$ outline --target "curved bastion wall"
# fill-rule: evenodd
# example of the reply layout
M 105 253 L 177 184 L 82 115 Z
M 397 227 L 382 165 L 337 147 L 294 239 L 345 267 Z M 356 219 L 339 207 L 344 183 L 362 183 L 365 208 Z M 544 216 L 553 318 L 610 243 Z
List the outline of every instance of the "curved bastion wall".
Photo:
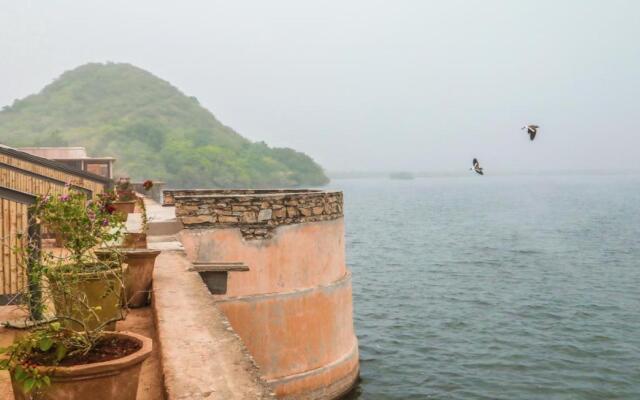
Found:
M 185 190 L 181 191 L 165 191 L 164 202 L 175 206 L 176 215 L 185 227 L 179 234 L 187 255 L 194 266 L 215 272 L 219 294 L 214 294 L 218 305 L 242 339 L 259 366 L 264 377 L 281 399 L 334 399 L 347 392 L 356 381 L 359 367 L 357 340 L 353 329 L 351 276 L 345 265 L 343 195 L 339 191 L 281 190 Z

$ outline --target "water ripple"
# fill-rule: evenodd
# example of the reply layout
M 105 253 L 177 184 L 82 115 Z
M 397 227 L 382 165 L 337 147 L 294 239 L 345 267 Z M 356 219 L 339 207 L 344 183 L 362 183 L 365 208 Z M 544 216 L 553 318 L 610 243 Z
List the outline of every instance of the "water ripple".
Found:
M 640 399 L 640 189 L 639 177 L 532 177 L 476 179 L 429 179 L 401 182 L 364 180 L 335 182 L 345 191 L 348 262 L 353 272 L 354 316 L 361 352 L 361 384 L 348 398 L 371 400 L 417 399 L 502 399 L 509 400 Z

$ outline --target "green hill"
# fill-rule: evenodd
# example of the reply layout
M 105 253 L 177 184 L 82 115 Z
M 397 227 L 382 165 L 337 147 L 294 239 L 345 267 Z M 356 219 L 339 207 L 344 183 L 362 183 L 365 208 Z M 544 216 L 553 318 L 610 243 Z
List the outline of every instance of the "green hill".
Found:
M 188 97 L 168 83 L 141 69 L 128 64 L 101 64 L 91 63 L 65 73 L 37 94 L 18 100 L 0 112 L 0 142 L 13 147 L 28 146 L 85 146 L 92 156 L 116 156 L 116 175 L 139 179 L 149 178 L 166 181 L 171 187 L 234 187 L 315 186 L 325 184 L 328 180 L 321 167 L 305 154 L 288 148 L 271 148 L 263 142 L 251 142 L 220 122 L 193 97 Z

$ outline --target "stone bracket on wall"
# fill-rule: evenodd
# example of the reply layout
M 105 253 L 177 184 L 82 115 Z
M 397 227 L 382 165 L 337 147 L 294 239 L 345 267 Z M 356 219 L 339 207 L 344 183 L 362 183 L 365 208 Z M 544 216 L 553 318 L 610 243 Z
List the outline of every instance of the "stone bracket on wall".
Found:
M 208 288 L 211 294 L 226 294 L 227 286 L 228 272 L 237 271 L 249 271 L 249 267 L 242 262 L 194 262 L 187 271 L 198 272 Z

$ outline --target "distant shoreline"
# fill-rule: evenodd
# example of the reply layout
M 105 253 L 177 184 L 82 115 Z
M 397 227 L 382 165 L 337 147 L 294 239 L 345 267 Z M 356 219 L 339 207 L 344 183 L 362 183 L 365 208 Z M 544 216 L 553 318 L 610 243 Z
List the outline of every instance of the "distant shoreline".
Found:
M 602 176 L 625 175 L 640 175 L 640 170 L 551 170 L 547 171 L 495 171 L 487 176 Z M 352 172 L 332 172 L 330 171 L 326 173 L 331 180 L 356 179 L 391 179 L 390 177 L 395 172 L 381 172 L 377 171 L 373 172 L 356 171 Z M 442 178 L 465 177 L 471 176 L 467 171 L 463 172 L 458 171 L 454 172 L 407 172 L 414 178 Z

